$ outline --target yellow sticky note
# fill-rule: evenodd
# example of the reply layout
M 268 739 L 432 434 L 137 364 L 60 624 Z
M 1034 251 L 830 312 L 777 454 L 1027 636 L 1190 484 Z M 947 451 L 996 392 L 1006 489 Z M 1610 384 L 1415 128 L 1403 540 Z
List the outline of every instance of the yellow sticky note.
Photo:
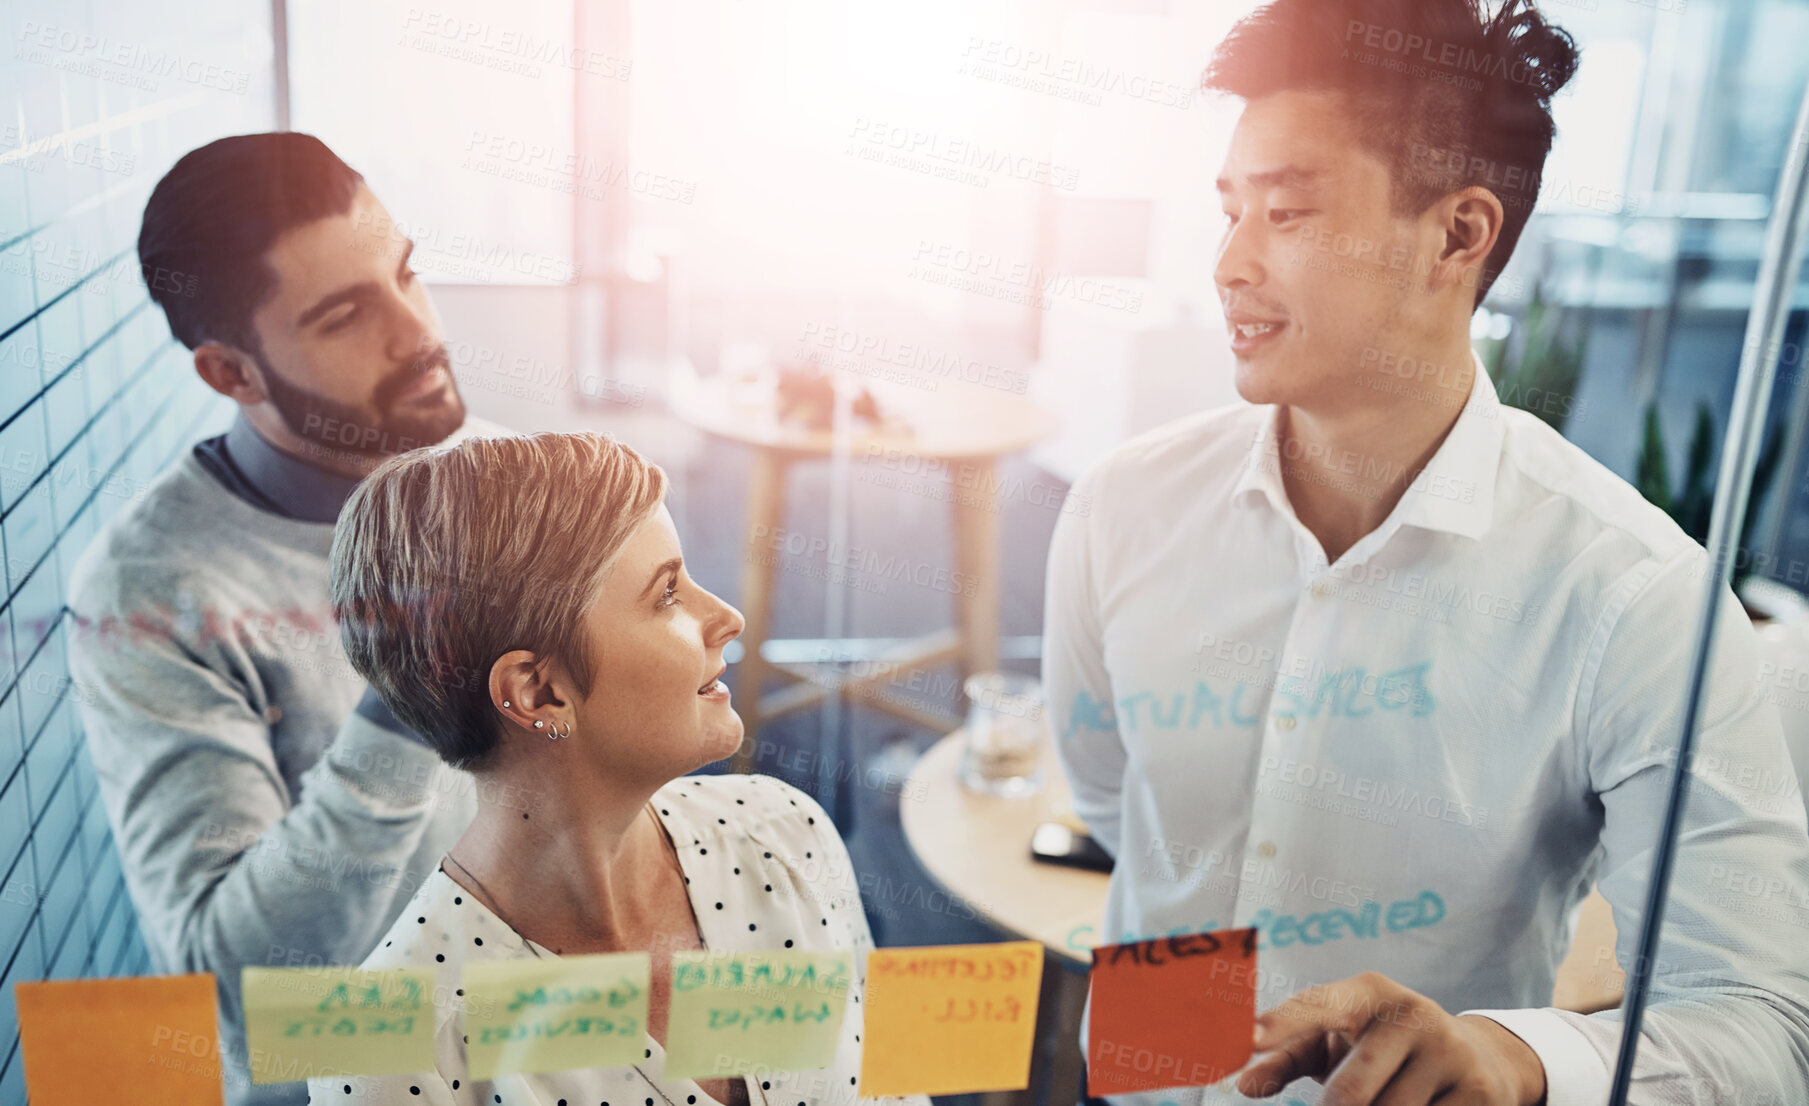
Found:
M 644 1059 L 650 973 L 650 955 L 642 952 L 562 957 L 543 960 L 470 963 L 462 969 L 468 1065 L 473 1079 L 489 1079 L 498 1074 L 562 1071 L 581 1068 L 626 1066 Z
M 668 1078 L 719 1077 L 767 1070 L 800 1071 L 831 1067 L 850 988 L 852 954 L 777 950 L 757 952 L 691 952 L 674 954 L 664 1074 Z
M 435 970 L 428 968 L 369 971 L 346 967 L 286 969 L 244 967 L 241 976 L 246 1035 L 253 1083 L 289 1082 L 321 1076 L 376 1075 L 428 1072 L 435 1070 Z
M 1026 1089 L 1028 1083 L 1043 963 L 1043 945 L 1034 941 L 886 949 L 874 951 L 867 962 L 860 1096 L 865 1097 L 926 1094 L 933 1095 Z
M 218 1106 L 223 1096 L 217 1040 L 216 984 L 211 972 L 176 976 L 17 983 L 15 990 L 27 1094 L 34 1106 L 80 1106 L 124 1100 L 123 1089 L 130 1088 L 129 1101 L 146 1106 Z

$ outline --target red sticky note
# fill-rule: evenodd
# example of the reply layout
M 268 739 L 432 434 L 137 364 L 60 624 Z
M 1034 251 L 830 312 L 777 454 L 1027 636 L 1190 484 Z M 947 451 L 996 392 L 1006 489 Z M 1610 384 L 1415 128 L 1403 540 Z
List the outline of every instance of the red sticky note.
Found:
M 1093 950 L 1088 1031 L 1088 1094 L 1096 1097 L 1172 1087 L 1209 1085 L 1242 1068 L 1252 1055 L 1255 1014 L 1256 929 L 1242 928 L 1098 947 Z
M 136 1106 L 219 1106 L 223 1097 L 217 1038 L 215 978 L 210 972 L 175 976 L 18 983 L 15 990 L 28 1096 L 33 1106 L 91 1106 L 96 1103 L 129 1101 Z

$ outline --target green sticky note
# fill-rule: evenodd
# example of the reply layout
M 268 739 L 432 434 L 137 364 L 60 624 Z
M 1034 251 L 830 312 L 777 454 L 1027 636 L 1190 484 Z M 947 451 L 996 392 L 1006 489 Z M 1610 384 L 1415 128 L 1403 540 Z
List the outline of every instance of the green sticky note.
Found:
M 668 1078 L 720 1077 L 769 1070 L 802 1071 L 832 1066 L 851 981 L 851 954 L 796 951 L 717 952 L 674 953 L 664 1074 Z
M 489 1079 L 498 1074 L 561 1071 L 583 1068 L 625 1066 L 641 1061 L 644 1056 L 651 960 L 646 952 L 562 957 L 540 960 L 469 963 L 462 969 L 468 1065 L 474 1079 Z
M 435 970 L 428 968 L 369 971 L 346 967 L 286 969 L 244 967 L 241 978 L 245 1025 L 253 1083 L 289 1082 L 321 1076 L 404 1074 L 435 1071 Z

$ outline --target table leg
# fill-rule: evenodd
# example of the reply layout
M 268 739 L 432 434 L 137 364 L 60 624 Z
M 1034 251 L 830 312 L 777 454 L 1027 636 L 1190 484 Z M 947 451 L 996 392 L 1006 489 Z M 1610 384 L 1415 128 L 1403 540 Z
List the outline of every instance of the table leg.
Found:
M 998 668 L 999 558 L 999 527 L 995 477 L 996 458 L 986 457 L 962 460 L 957 468 L 964 480 L 972 476 L 971 486 L 953 488 L 952 504 L 956 567 L 960 575 L 960 589 L 956 600 L 958 619 L 963 641 L 963 676 Z
M 1088 973 L 1054 964 L 1053 981 L 1046 977 L 1045 988 L 1052 986 L 1054 1013 L 1047 1065 L 1049 1075 L 1045 1097 L 1046 1106 L 1075 1106 L 1086 1092 L 1082 1084 L 1083 1060 L 1079 1046 L 1080 1028 L 1088 991 Z
M 1052 952 L 1046 951 L 1033 1041 L 1030 1086 L 1019 1092 L 993 1092 L 984 1097 L 982 1106 L 1078 1106 L 1083 1096 L 1082 1063 L 1078 1042 L 1081 1018 L 1087 995 L 1087 974 L 1060 961 Z
M 750 466 L 748 515 L 741 592 L 741 610 L 746 624 L 740 639 L 744 650 L 736 675 L 735 703 L 744 726 L 744 738 L 731 763 L 732 771 L 745 773 L 753 770 L 761 717 L 761 696 L 768 670 L 761 648 L 767 638 L 777 554 L 769 546 L 783 519 L 785 460 L 773 450 L 754 448 Z

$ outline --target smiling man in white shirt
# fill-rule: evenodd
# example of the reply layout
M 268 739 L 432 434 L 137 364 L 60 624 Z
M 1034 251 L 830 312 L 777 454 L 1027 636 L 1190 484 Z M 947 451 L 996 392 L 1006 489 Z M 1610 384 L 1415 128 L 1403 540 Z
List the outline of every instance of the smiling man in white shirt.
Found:
M 1548 102 L 1578 63 L 1573 41 L 1516 0 L 1486 23 L 1467 0 L 1278 0 L 1236 26 L 1215 54 L 1204 85 L 1245 101 L 1217 187 L 1228 222 L 1213 274 L 1233 333 L 1240 404 L 1187 417 L 1125 443 L 1075 483 L 1095 509 L 1060 518 L 1048 566 L 1044 668 L 1054 734 L 1079 814 L 1116 859 L 1104 927 L 1111 942 L 1247 925 L 1259 929 L 1257 1056 L 1235 1081 L 1113 1100 L 1118 1106 L 1230 1102 L 1283 1092 L 1284 1103 L 1594 1105 L 1605 1101 L 1622 1025 L 1618 1009 L 1585 1016 L 1549 1006 L 1581 901 L 1596 883 L 1614 909 L 1621 966 L 1631 963 L 1688 680 L 1690 636 L 1707 555 L 1664 514 L 1535 417 L 1503 406 L 1468 340 L 1470 317 L 1510 254 L 1535 200 L 1553 132 Z M 1776 713 L 1759 691 L 1755 634 L 1730 593 L 1723 596 L 1690 796 L 1632 1089 L 1635 1103 L 1809 1103 L 1809 838 Z

